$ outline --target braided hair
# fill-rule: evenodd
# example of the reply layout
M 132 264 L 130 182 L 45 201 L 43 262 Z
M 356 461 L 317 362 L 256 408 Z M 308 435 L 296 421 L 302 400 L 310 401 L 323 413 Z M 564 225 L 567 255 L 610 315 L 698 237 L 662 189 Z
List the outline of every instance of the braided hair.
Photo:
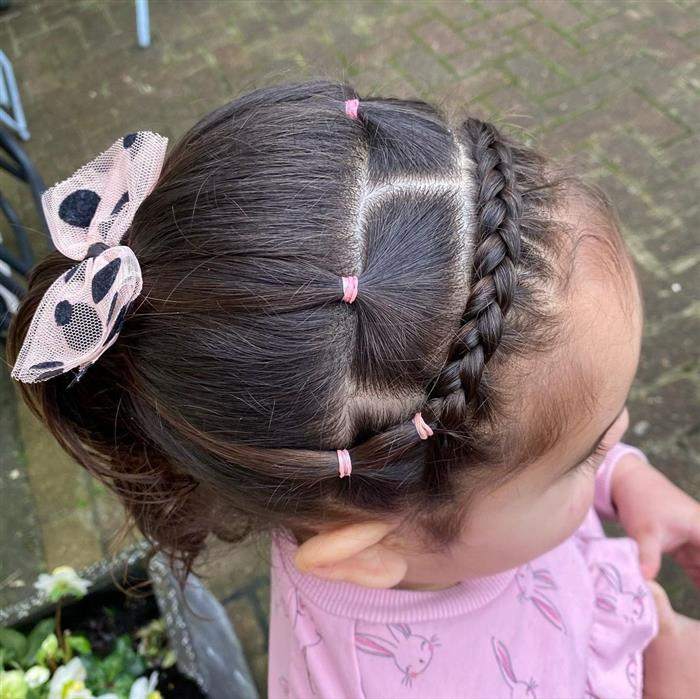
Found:
M 66 377 L 20 386 L 26 400 L 67 451 L 120 496 L 145 536 L 190 566 L 210 532 L 235 541 L 248 531 L 286 526 L 298 531 L 389 514 L 420 517 L 427 531 L 446 539 L 468 494 L 525 446 L 513 427 L 512 387 L 504 378 L 514 359 L 550 346 L 560 324 L 550 299 L 563 232 L 550 215 L 562 193 L 546 176 L 546 160 L 485 122 L 470 117 L 457 129 L 434 106 L 418 101 L 358 96 L 350 86 L 325 81 L 262 88 L 232 101 L 202 118 L 168 154 L 159 182 L 136 212 L 127 241 L 141 263 L 145 288 L 125 321 L 119 341 L 71 388 Z M 13 362 L 39 298 L 70 261 L 54 252 L 37 266 L 10 333 L 9 358 Z M 341 276 L 357 276 L 359 291 L 353 303 L 345 303 Z M 339 479 L 337 450 L 349 450 L 353 475 Z M 433 435 L 425 440 L 411 419 L 419 410 Z M 346 100 L 359 100 L 350 119 L 343 108 Z

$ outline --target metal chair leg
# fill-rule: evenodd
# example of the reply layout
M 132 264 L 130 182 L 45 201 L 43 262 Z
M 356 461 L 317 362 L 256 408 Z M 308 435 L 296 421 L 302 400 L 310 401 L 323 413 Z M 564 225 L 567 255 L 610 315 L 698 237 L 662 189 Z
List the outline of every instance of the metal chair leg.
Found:
M 143 48 L 150 46 L 150 21 L 148 0 L 135 0 L 138 45 Z
M 0 159 L 0 167 L 27 183 L 29 187 L 41 221 L 42 228 L 50 244 L 50 238 L 43 212 L 41 197 L 46 188 L 43 180 L 33 164 L 24 151 L 8 132 L 0 127 L 0 152 L 5 151 L 14 162 L 8 163 Z
M 0 108 L 0 122 L 4 122 L 7 126 L 17 132 L 22 140 L 29 140 L 30 136 L 20 97 L 11 63 L 4 52 L 0 49 Z M 6 112 L 4 108 L 9 108 L 10 112 Z

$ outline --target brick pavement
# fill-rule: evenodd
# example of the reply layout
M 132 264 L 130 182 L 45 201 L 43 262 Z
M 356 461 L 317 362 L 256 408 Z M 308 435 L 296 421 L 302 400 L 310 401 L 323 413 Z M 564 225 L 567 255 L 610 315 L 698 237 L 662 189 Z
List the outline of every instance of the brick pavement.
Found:
M 495 119 L 557 157 L 573 158 L 592 180 L 605 187 L 617 205 L 642 278 L 647 318 L 641 367 L 630 398 L 631 439 L 687 491 L 700 496 L 697 340 L 699 336 L 698 266 L 699 104 L 698 54 L 700 7 L 697 2 L 611 2 L 607 0 L 502 0 L 494 2 L 263 2 L 151 1 L 153 45 L 145 51 L 136 47 L 133 3 L 90 0 L 31 2 L 27 0 L 0 14 L 0 44 L 14 64 L 32 136 L 26 148 L 49 184 L 69 173 L 124 132 L 147 127 L 175 139 L 201 115 L 243 91 L 262 84 L 320 76 L 348 78 L 361 94 L 414 95 L 442 104 L 449 112 L 467 107 L 479 116 Z M 3 429 L 2 486 L 19 494 L 4 516 L 23 517 L 28 526 L 2 543 L 3 579 L 11 580 L 1 599 L 23 594 L 21 584 L 48 562 L 79 563 L 105 553 L 119 511 L 101 489 L 77 473 L 14 400 L 5 380 L 0 383 L 0 425 Z M 243 638 L 260 684 L 264 683 L 265 563 L 247 550 L 211 564 L 212 585 L 226 602 Z M 667 565 L 662 576 L 678 607 L 700 617 L 698 597 L 673 565 Z M 14 200 L 35 226 L 27 197 L 17 191 Z

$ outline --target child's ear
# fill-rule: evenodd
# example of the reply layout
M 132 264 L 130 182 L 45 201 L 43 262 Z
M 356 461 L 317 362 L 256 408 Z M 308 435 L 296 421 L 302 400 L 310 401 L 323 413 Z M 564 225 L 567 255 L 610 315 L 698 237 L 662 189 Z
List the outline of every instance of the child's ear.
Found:
M 401 582 L 407 572 L 407 560 L 402 554 L 387 546 L 384 539 L 397 525 L 384 522 L 366 522 L 344 526 L 332 531 L 317 534 L 306 541 L 300 546 L 295 556 L 295 563 L 298 569 L 326 579 L 339 580 L 376 588 L 390 588 Z

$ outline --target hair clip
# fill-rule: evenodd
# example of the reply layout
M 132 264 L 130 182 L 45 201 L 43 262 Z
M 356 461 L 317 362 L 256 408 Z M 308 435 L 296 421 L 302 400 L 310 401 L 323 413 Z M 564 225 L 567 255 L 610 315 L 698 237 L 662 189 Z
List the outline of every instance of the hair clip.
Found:
M 339 467 L 339 477 L 343 478 L 351 475 L 352 465 L 350 455 L 347 449 L 337 450 L 338 461 Z
M 78 262 L 51 285 L 38 305 L 12 372 L 12 378 L 25 383 L 43 381 L 78 368 L 76 379 L 115 342 L 130 303 L 138 296 L 142 288 L 141 268 L 131 248 L 119 244 L 132 222 L 137 209 L 156 184 L 164 161 L 168 139 L 148 130 L 126 135 L 62 182 L 56 184 L 42 194 L 42 204 L 53 243 L 62 254 Z

